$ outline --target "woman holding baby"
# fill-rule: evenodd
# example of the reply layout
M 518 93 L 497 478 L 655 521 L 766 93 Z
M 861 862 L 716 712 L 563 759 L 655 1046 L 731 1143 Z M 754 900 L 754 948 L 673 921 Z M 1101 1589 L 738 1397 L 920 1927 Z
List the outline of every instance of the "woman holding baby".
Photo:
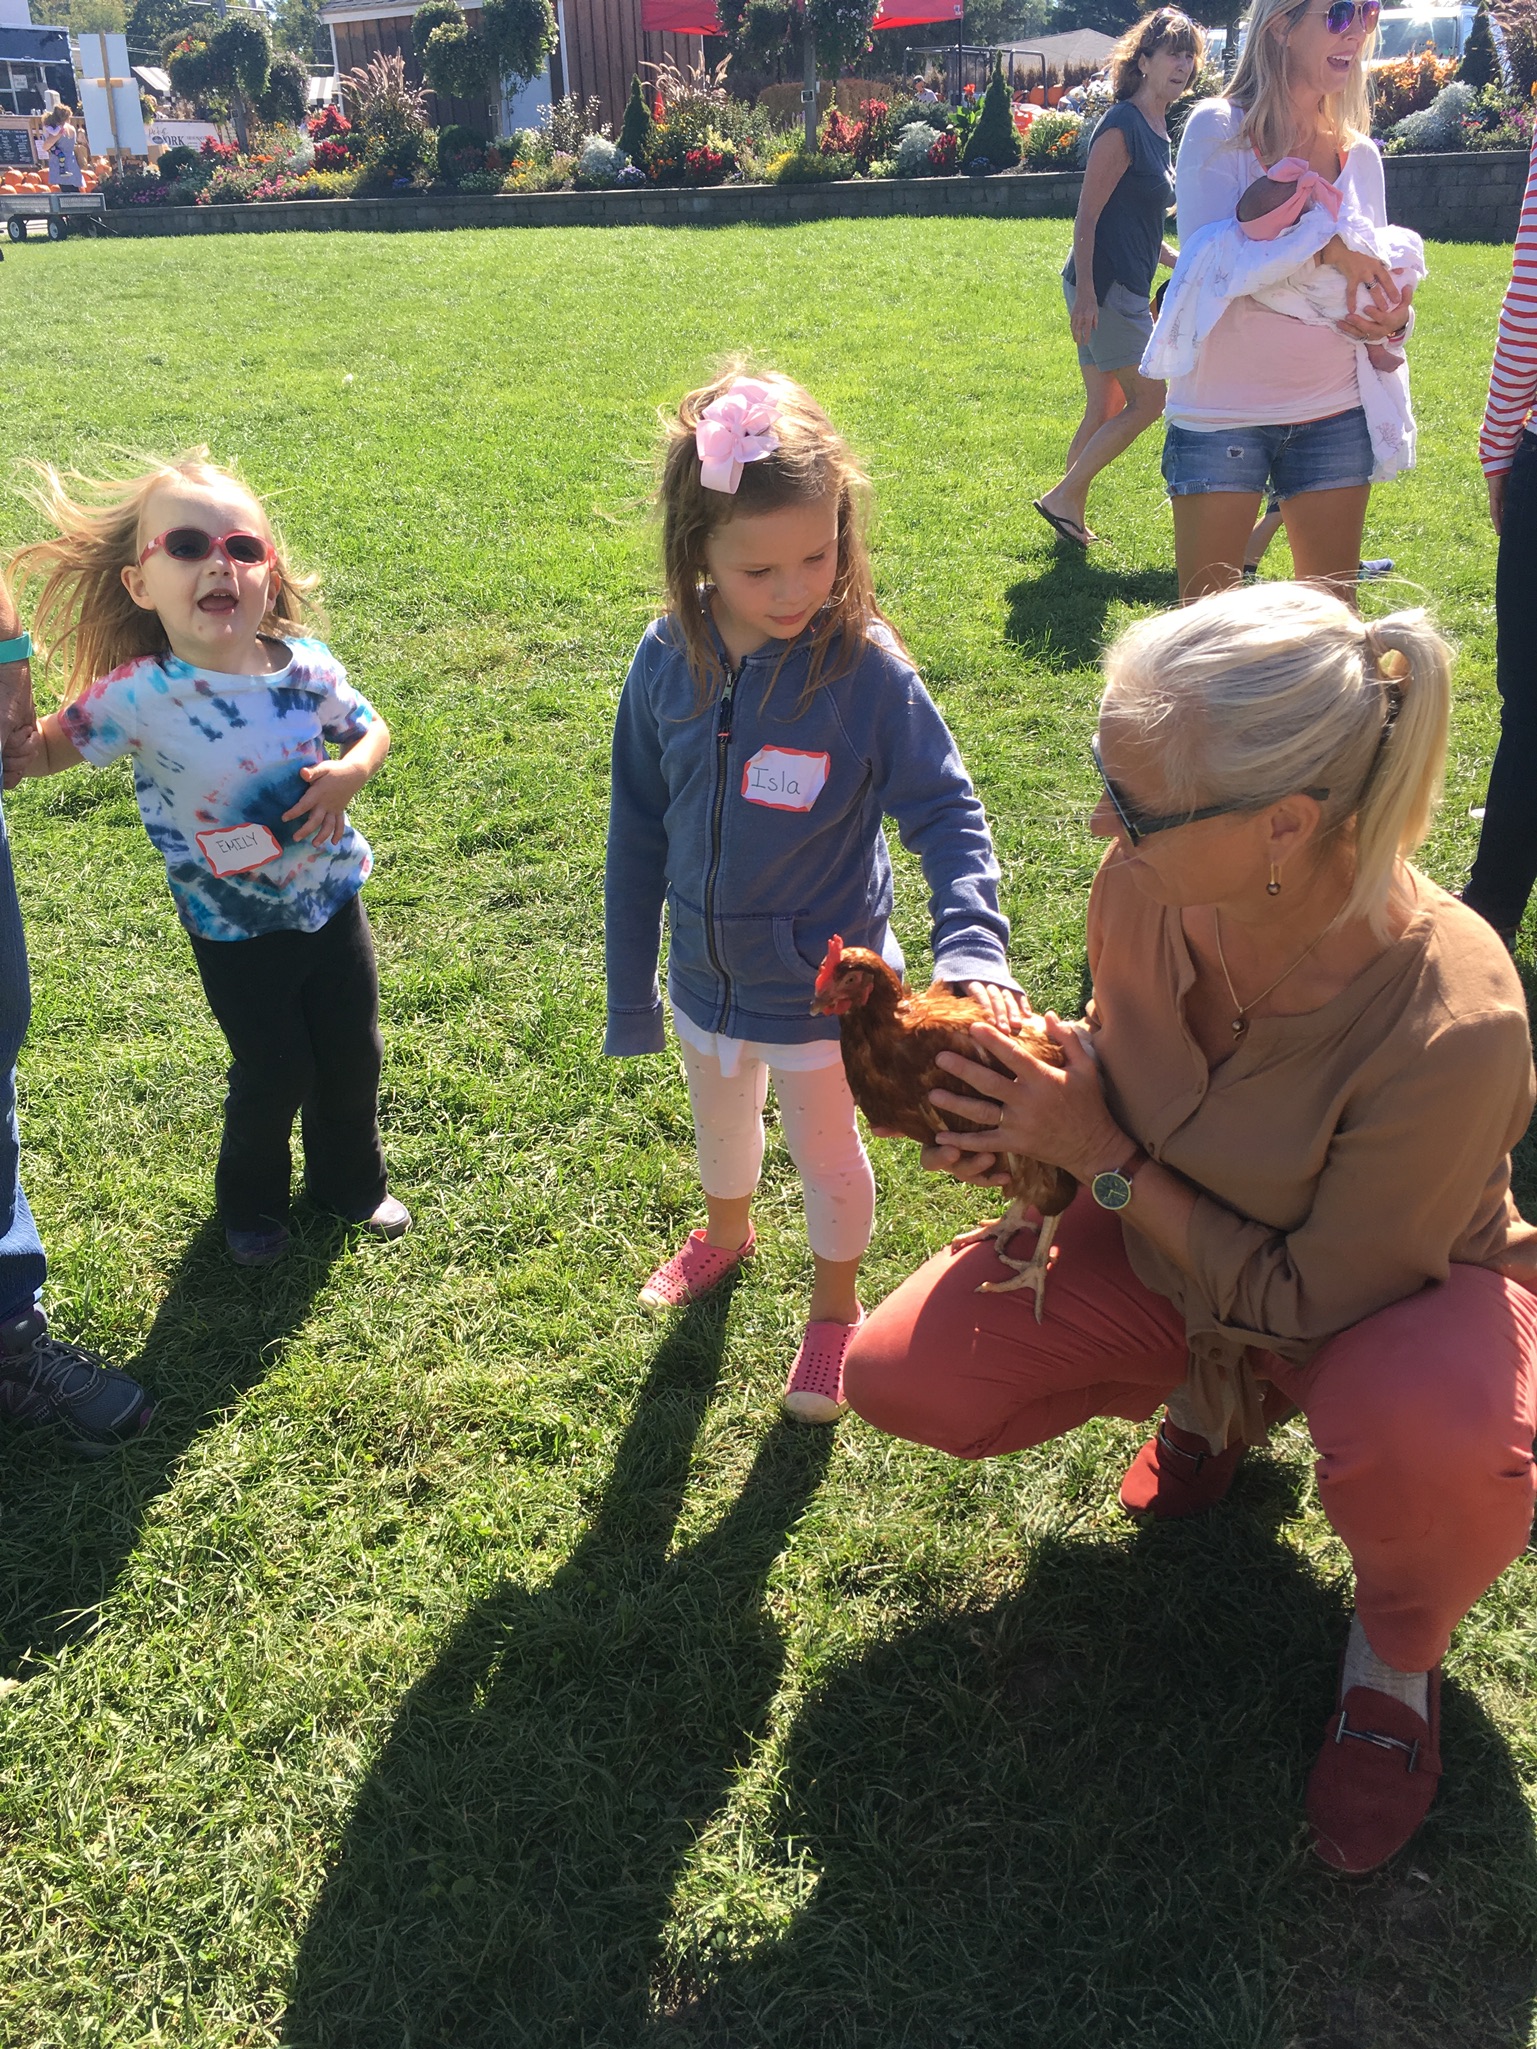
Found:
M 1247 538 L 1268 487 L 1282 501 L 1297 577 L 1328 583 L 1347 596 L 1354 585 L 1371 482 L 1412 465 L 1414 432 L 1401 345 L 1410 328 L 1412 291 L 1425 270 L 1418 238 L 1388 226 L 1381 157 L 1371 142 L 1365 56 L 1379 16 L 1377 0 L 1253 0 L 1246 43 L 1226 98 L 1201 102 L 1186 125 L 1176 169 L 1180 261 L 1141 371 L 1168 380 L 1163 473 L 1173 505 L 1180 594 L 1186 602 L 1240 581 Z

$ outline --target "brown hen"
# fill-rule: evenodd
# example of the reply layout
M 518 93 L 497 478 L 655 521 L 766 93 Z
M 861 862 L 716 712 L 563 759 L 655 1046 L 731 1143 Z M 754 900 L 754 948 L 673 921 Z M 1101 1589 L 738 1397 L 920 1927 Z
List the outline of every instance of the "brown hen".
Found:
M 872 1125 L 930 1145 L 940 1129 L 992 1129 L 994 1101 L 936 1064 L 940 1052 L 951 1051 L 1005 1074 L 1009 1071 L 969 1032 L 972 1023 L 993 1021 L 984 1005 L 939 983 L 917 996 L 878 953 L 862 947 L 848 947 L 834 934 L 817 977 L 811 1012 L 839 1018 L 844 1069 L 855 1101 Z M 1003 1292 L 1030 1285 L 1035 1294 L 1037 1322 L 1042 1319 L 1048 1255 L 1059 1217 L 1076 1194 L 1077 1181 L 1063 1170 L 1024 1156 L 1004 1153 L 1010 1207 L 997 1223 L 955 1241 L 991 1236 L 1000 1261 L 1015 1270 L 1015 1279 L 982 1283 L 978 1292 Z M 975 1119 L 941 1112 L 928 1098 L 933 1088 L 978 1097 L 989 1105 L 988 1115 Z M 1065 1057 L 1033 1020 L 1019 1034 L 1021 1045 L 1047 1065 L 1062 1068 Z M 1036 1251 L 1028 1262 L 1009 1257 L 1005 1247 L 1018 1231 L 1029 1227 L 1025 1212 L 1033 1206 L 1042 1217 Z

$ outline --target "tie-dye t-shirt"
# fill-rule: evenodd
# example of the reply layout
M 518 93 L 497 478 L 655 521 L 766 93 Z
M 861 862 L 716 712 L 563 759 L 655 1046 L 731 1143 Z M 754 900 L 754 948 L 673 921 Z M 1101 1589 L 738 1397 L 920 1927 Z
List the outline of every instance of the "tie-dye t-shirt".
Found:
M 98 766 L 131 755 L 135 790 L 145 829 L 165 860 L 174 903 L 187 930 L 203 940 L 235 941 L 279 930 L 317 931 L 358 891 L 373 865 L 370 848 L 350 824 L 338 843 L 322 848 L 293 836 L 304 819 L 285 822 L 282 816 L 306 792 L 299 769 L 327 758 L 327 740 L 344 749 L 363 735 L 378 715 L 347 681 L 343 667 L 318 639 L 287 641 L 291 659 L 285 670 L 261 677 L 202 671 L 168 653 L 136 659 L 96 682 L 60 714 L 67 733 L 86 761 Z

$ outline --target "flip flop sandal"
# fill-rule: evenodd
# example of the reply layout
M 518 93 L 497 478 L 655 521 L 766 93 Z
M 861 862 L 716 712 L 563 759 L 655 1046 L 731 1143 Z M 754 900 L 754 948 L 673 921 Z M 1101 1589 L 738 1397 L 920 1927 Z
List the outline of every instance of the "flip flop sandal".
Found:
M 1061 538 L 1084 549 L 1098 541 L 1099 537 L 1083 526 L 1049 510 L 1041 500 L 1032 501 L 1032 507 L 1054 530 Z

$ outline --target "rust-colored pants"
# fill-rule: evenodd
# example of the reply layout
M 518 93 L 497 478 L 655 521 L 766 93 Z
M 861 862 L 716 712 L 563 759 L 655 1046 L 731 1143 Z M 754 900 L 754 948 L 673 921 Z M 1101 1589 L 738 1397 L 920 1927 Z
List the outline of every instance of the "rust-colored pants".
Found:
M 1377 1655 L 1402 1671 L 1426 1670 L 1442 1658 L 1456 1623 L 1526 1545 L 1533 1507 L 1533 1438 L 1537 1423 L 1537 1297 L 1486 1269 L 1454 1264 L 1448 1279 L 1363 1320 L 1327 1342 L 1303 1369 L 1263 1354 L 1263 1371 L 1305 1415 L 1318 1455 L 1316 1469 L 1323 1508 L 1355 1562 L 1358 1614 Z M 1171 1304 L 1139 1281 L 1126 1258 L 1120 1223 L 1081 1192 L 1061 1223 L 1040 1326 L 1031 1293 L 977 1294 L 979 1281 L 1006 1276 L 988 1243 L 934 1256 L 871 1314 L 846 1355 L 845 1392 L 855 1411 L 883 1431 L 968 1459 L 999 1455 L 1041 1443 L 1097 1416 L 1148 1419 L 1184 1377 L 1184 1322 Z

